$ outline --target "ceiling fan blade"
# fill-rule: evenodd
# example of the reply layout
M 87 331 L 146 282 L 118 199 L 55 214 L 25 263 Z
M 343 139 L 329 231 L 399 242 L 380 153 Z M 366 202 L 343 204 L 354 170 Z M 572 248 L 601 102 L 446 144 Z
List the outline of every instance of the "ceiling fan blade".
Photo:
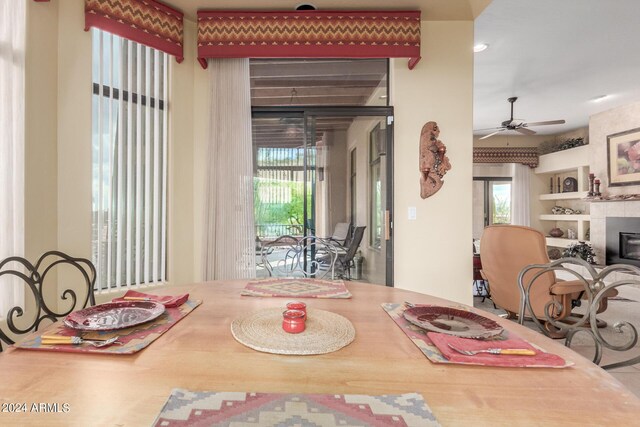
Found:
M 565 122 L 565 120 L 554 120 L 550 121 L 546 121 L 538 122 L 527 123 L 526 127 L 536 126 L 547 125 L 564 124 Z
M 536 132 L 532 130 L 523 127 L 519 128 L 513 129 L 517 132 L 527 135 L 532 135 L 536 134 Z
M 484 136 L 478 139 L 481 140 L 488 138 L 501 132 L 505 130 L 506 129 L 501 129 L 494 132 Z
M 501 126 L 499 127 L 486 128 L 480 129 L 475 129 L 472 131 L 477 132 L 491 130 L 498 130 L 505 129 Z

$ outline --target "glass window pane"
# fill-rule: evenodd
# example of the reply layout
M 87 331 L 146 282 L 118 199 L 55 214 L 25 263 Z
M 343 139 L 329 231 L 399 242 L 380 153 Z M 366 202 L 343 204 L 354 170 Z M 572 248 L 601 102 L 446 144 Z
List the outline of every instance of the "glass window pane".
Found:
M 490 202 L 491 208 L 491 224 L 511 224 L 511 182 L 491 182 L 491 198 Z

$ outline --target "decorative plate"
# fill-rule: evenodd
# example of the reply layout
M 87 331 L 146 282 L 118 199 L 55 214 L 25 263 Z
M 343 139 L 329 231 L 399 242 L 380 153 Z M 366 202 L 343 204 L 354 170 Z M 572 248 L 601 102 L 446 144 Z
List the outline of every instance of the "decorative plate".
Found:
M 74 312 L 68 315 L 64 320 L 64 324 L 68 327 L 74 329 L 88 331 L 94 331 L 113 330 L 126 328 L 144 323 L 155 319 L 164 313 L 165 309 L 164 305 L 154 302 L 148 301 L 125 301 L 121 302 L 112 302 L 98 305 Z
M 420 306 L 407 309 L 403 314 L 406 320 L 417 326 L 427 330 L 467 338 L 485 338 L 497 335 L 501 333 L 503 329 L 499 324 L 492 320 L 472 312 L 457 309 L 449 307 L 437 306 Z

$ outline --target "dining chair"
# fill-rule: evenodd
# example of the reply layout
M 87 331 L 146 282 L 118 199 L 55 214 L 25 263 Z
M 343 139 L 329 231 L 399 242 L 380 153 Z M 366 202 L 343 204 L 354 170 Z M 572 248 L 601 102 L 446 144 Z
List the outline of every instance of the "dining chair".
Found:
M 550 262 L 547 253 L 545 236 L 541 232 L 529 227 L 510 225 L 493 225 L 485 228 L 482 237 L 480 255 L 482 262 L 482 273 L 491 285 L 491 299 L 499 307 L 507 311 L 508 317 L 523 322 L 526 317 L 537 319 L 545 333 L 553 338 L 563 338 L 566 334 L 554 324 L 559 321 L 572 322 L 570 318 L 573 309 L 581 304 L 581 299 L 585 294 L 585 282 L 579 279 L 563 281 L 557 278 L 552 269 L 539 274 L 540 268 L 527 268 L 532 265 L 544 265 Z M 529 289 L 526 297 L 519 283 L 528 283 L 535 275 L 536 285 Z M 606 309 L 606 301 L 601 309 Z
M 335 267 L 338 254 L 335 244 L 329 240 L 310 236 L 299 238 L 289 235 L 285 235 L 262 245 L 261 262 L 270 277 L 285 277 L 290 278 L 311 277 L 321 279 L 327 277 L 331 279 L 335 279 Z
M 8 257 L 0 262 L 0 286 L 10 286 L 22 284 L 24 291 L 24 302 L 11 308 L 5 313 L 0 313 L 6 322 L 6 330 L 0 324 L 0 353 L 2 350 L 2 342 L 8 345 L 14 344 L 17 337 L 38 329 L 44 321 L 54 322 L 75 310 L 95 304 L 94 288 L 96 279 L 96 270 L 91 261 L 83 258 L 76 258 L 58 251 L 47 251 L 34 264 L 22 257 Z M 65 274 L 64 285 L 59 274 L 64 269 Z M 73 282 L 66 283 L 66 277 L 73 277 Z

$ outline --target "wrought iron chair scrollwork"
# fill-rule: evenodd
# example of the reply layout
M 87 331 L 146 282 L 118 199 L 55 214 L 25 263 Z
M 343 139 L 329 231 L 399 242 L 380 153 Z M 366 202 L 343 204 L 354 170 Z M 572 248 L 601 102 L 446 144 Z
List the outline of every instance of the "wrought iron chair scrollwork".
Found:
M 6 331 L 0 330 L 0 351 L 2 351 L 2 342 L 9 345 L 16 343 L 10 335 L 17 336 L 38 330 L 43 321 L 48 320 L 54 322 L 75 310 L 95 304 L 94 287 L 96 279 L 96 270 L 91 261 L 83 258 L 75 258 L 58 251 L 49 251 L 44 254 L 33 264 L 23 257 L 10 257 L 0 261 L 0 278 L 2 282 L 23 283 L 25 291 L 25 301 L 24 305 L 33 303 L 33 307 L 29 306 L 27 310 L 22 306 L 16 306 L 9 309 L 7 313 L 1 313 L 2 317 L 6 314 Z M 65 266 L 71 266 L 80 273 L 82 281 L 79 287 L 65 286 L 63 290 L 59 287 L 54 291 L 46 292 L 45 279 L 54 271 L 54 267 Z M 56 299 L 47 296 L 56 294 Z M 32 316 L 32 320 L 26 319 L 27 315 Z M 8 283 L 0 283 L 1 286 Z
M 518 279 L 522 297 L 520 319 L 522 319 L 525 310 L 531 310 L 530 293 L 540 275 L 552 271 L 563 271 L 572 275 L 583 284 L 584 289 L 583 300 L 587 304 L 583 314 L 572 313 L 572 323 L 562 322 L 554 318 L 553 313 L 564 309 L 558 301 L 549 302 L 545 307 L 545 321 L 557 328 L 566 335 L 565 346 L 570 347 L 575 336 L 579 333 L 587 334 L 593 341 L 595 348 L 595 353 L 592 360 L 596 364 L 601 364 L 604 348 L 620 352 L 626 351 L 635 347 L 638 341 L 638 333 L 636 327 L 631 323 L 625 320 L 618 320 L 613 323 L 609 332 L 621 338 L 620 343 L 615 343 L 603 335 L 602 323 L 596 316 L 607 308 L 607 299 L 618 295 L 618 288 L 625 286 L 640 286 L 640 268 L 631 265 L 617 264 L 606 267 L 599 272 L 591 265 L 579 258 L 563 258 L 548 264 L 531 265 L 523 269 Z M 624 361 L 601 366 L 605 369 L 613 369 L 638 363 L 640 362 L 640 355 Z M 604 280 L 611 276 L 615 273 L 623 273 L 628 276 L 607 284 Z M 544 334 L 550 335 L 541 322 L 534 315 L 533 320 Z M 526 273 L 533 269 L 540 269 L 528 281 L 523 280 Z M 581 267 L 586 271 L 585 275 L 579 273 L 569 265 Z
M 309 236 L 298 239 L 292 236 L 281 236 L 271 242 L 264 244 L 261 251 L 261 261 L 270 276 L 281 277 L 306 277 L 323 278 L 327 277 L 335 279 L 335 265 L 338 254 L 336 247 L 328 240 Z

